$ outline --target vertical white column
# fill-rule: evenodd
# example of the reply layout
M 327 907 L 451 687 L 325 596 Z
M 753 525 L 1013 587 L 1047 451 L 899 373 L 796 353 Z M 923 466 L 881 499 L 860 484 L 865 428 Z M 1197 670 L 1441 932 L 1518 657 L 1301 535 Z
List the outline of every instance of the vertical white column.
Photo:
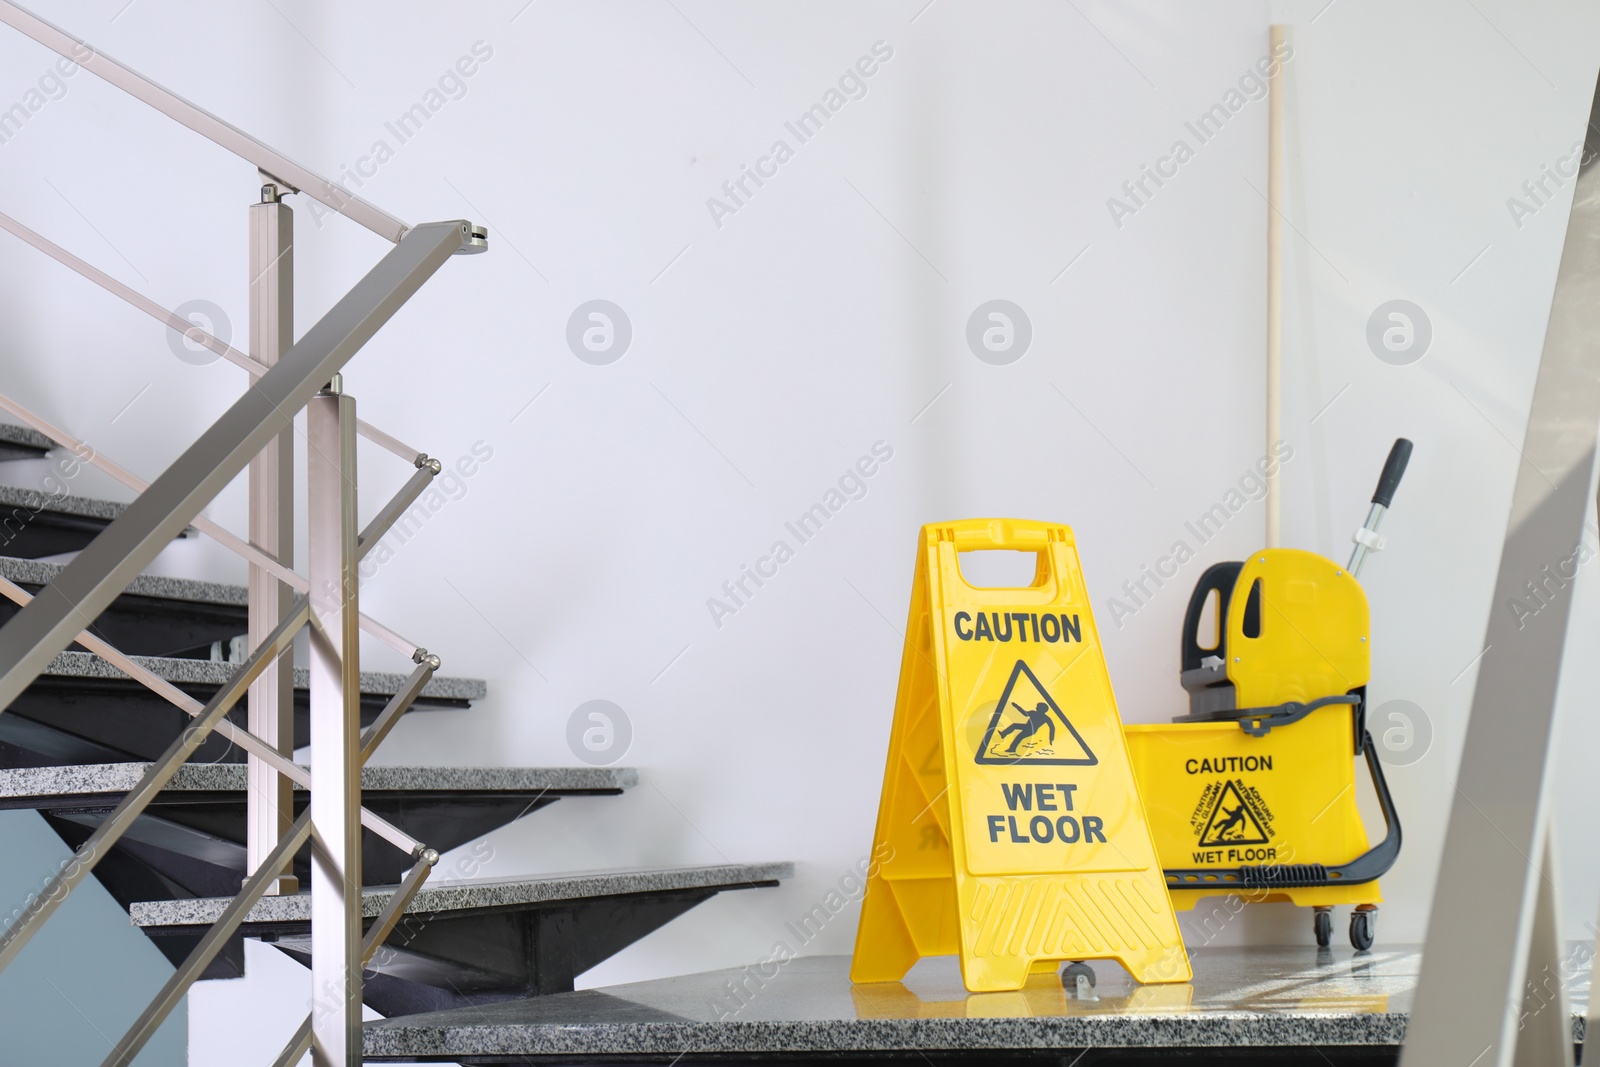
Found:
M 1600 395 L 1593 338 L 1600 327 L 1600 169 L 1593 164 L 1600 142 L 1599 100 L 1589 114 L 1585 154 L 1576 182 L 1499 563 L 1439 864 L 1416 992 L 1400 1063 L 1404 1067 L 1475 1063 L 1479 1067 L 1510 1067 L 1528 1040 L 1571 1048 L 1570 1028 L 1558 1039 L 1521 1017 L 1531 971 L 1561 954 L 1555 927 L 1554 883 L 1546 853 L 1551 818 L 1550 778 L 1559 740 L 1560 687 L 1564 657 L 1589 655 L 1582 644 L 1567 648 L 1574 589 L 1563 586 L 1536 613 L 1521 613 L 1507 606 L 1527 596 L 1527 587 L 1566 567 L 1594 519 Z M 1550 1004 L 1540 1014 L 1565 1011 Z
M 361 1063 L 361 890 L 359 806 L 360 714 L 356 548 L 356 420 L 354 400 L 342 395 L 338 378 L 308 403 L 308 571 L 312 609 L 319 626 L 313 626 L 310 643 L 310 713 L 312 842 L 311 919 L 313 1003 L 313 1062 L 316 1067 L 351 1067 Z
M 274 365 L 293 342 L 293 211 L 280 201 L 279 187 L 269 183 L 262 188 L 262 201 L 249 209 L 249 354 L 265 365 Z M 249 543 L 286 566 L 293 565 L 293 435 L 284 433 L 249 463 Z M 293 823 L 292 785 L 255 756 L 247 757 L 248 834 L 247 839 L 247 874 L 253 874 Z M 290 757 L 293 751 L 293 656 L 284 655 L 252 684 L 248 696 L 248 729 Z M 292 589 L 253 563 L 248 570 L 248 642 L 252 651 L 275 628 L 292 601 Z M 268 893 L 293 893 L 299 888 L 296 877 L 285 873 Z

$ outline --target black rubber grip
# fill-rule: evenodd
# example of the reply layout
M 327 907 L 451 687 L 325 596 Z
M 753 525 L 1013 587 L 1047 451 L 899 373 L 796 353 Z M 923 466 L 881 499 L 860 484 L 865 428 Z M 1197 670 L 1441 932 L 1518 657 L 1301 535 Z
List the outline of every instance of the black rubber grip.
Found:
M 1409 439 L 1399 438 L 1395 442 L 1388 456 L 1371 502 L 1389 508 L 1392 504 L 1393 497 L 1407 466 L 1414 446 Z
M 1279 864 L 1277 865 L 1243 866 L 1238 869 L 1242 883 L 1249 888 L 1279 887 L 1290 888 L 1323 886 L 1331 883 L 1327 869 L 1323 864 Z

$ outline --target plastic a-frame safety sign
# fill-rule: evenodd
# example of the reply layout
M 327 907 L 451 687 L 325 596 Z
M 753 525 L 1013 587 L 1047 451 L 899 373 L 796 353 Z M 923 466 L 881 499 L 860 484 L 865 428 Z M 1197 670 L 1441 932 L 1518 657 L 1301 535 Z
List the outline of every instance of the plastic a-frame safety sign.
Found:
M 874 849 L 882 859 L 868 881 L 851 973 L 854 982 L 896 982 L 923 956 L 958 954 L 966 988 L 974 992 L 1021 989 L 1031 971 L 1049 971 L 1065 960 L 1113 959 L 1141 983 L 1188 981 L 1190 967 L 1137 789 L 1070 527 L 1018 520 L 970 520 L 922 528 Z M 978 588 L 964 581 L 958 560 L 962 552 L 999 549 L 1035 553 L 1034 581 L 1025 588 Z

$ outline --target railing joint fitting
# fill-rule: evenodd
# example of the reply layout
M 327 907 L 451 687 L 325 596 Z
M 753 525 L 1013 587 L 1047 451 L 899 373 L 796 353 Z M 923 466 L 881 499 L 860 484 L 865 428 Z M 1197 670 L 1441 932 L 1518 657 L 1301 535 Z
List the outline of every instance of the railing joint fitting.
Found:
M 301 190 L 292 184 L 265 170 L 258 168 L 258 173 L 263 181 L 263 203 L 277 202 L 283 195 L 298 194 Z M 267 185 L 276 187 L 276 194 L 273 200 L 265 199 Z
M 456 250 L 455 255 L 469 255 L 483 252 L 488 249 L 488 232 L 485 226 L 463 221 L 461 225 L 462 245 Z

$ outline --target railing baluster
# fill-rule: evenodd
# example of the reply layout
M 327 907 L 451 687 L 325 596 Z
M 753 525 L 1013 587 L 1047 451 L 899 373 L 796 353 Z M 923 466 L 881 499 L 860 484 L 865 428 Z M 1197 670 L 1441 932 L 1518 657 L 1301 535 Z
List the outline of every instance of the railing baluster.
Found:
M 360 804 L 360 713 L 355 428 L 355 404 L 335 380 L 307 404 L 307 562 L 312 608 L 320 624 L 310 641 L 310 736 L 312 755 L 311 959 L 314 1004 L 312 1033 L 317 1067 L 347 1067 L 361 1063 L 361 854 L 358 816 Z
M 294 212 L 281 201 L 277 186 L 263 186 L 261 202 L 249 207 L 250 355 L 264 366 L 273 367 L 293 342 Z M 292 433 L 282 433 L 250 461 L 248 481 L 248 531 L 251 544 L 286 568 L 293 565 L 294 450 Z M 247 874 L 254 874 L 270 849 L 281 839 L 294 817 L 292 784 L 256 755 L 247 755 Z M 293 658 L 284 656 L 252 685 L 248 699 L 248 730 L 290 758 L 294 750 Z M 293 598 L 290 587 L 259 565 L 247 569 L 249 647 L 259 643 Z M 268 893 L 294 893 L 299 885 L 291 872 L 278 878 Z
M 101 1067 L 127 1067 L 222 949 L 255 904 L 275 886 L 278 874 L 289 864 L 295 853 L 311 834 L 310 813 L 306 811 L 293 823 L 285 836 L 262 859 L 258 868 L 244 883 L 242 890 L 231 902 L 104 1061 Z
M 404 914 L 439 860 L 439 852 L 428 848 L 389 900 L 365 935 L 362 948 L 363 967 L 370 962 Z M 296 1067 L 311 1047 L 312 1017 L 308 1015 L 274 1063 L 273 1067 Z
M 310 608 L 307 598 L 300 598 L 272 634 L 238 669 L 207 704 L 205 712 L 171 744 L 160 759 L 150 766 L 137 784 L 40 893 L 28 903 L 20 917 L 0 937 L 0 971 L 6 967 L 80 881 L 89 874 L 115 842 L 121 837 L 233 705 L 242 697 L 250 683 L 279 655 L 291 647 L 295 634 L 309 619 Z
M 361 735 L 360 763 L 364 766 L 400 718 L 409 708 L 440 666 L 440 658 L 419 649 L 420 663 L 397 691 L 377 718 Z
M 442 468 L 441 461 L 420 454 L 416 460 L 417 470 L 390 502 L 373 517 L 362 531 L 359 540 L 358 559 L 363 559 L 382 539 L 387 532 L 429 485 Z

